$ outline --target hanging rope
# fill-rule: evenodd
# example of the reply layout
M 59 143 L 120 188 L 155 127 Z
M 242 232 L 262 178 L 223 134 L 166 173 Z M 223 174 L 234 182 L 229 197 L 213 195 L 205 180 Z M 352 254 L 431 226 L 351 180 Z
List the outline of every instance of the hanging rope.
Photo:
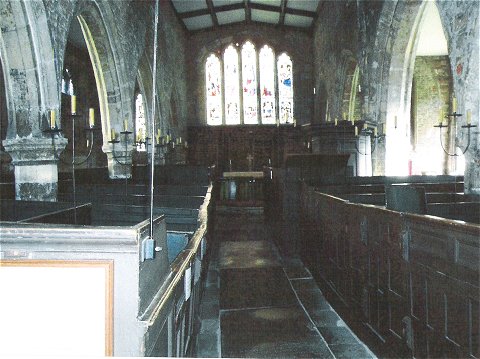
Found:
M 152 100 L 151 133 L 153 137 L 155 134 L 155 125 L 156 103 L 156 86 L 157 54 L 158 22 L 159 4 L 159 0 L 155 0 L 154 30 L 154 44 L 153 63 L 152 86 Z M 155 152 L 154 147 L 151 151 L 150 172 L 150 230 L 149 234 L 151 239 L 153 239 L 153 220 L 154 198 L 154 176 Z M 154 143 L 152 142 L 152 147 Z

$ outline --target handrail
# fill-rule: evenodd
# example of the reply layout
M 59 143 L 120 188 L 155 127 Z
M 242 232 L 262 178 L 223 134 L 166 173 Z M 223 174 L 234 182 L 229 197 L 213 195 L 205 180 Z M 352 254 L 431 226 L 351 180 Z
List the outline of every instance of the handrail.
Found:
M 147 326 L 152 326 L 156 321 L 163 309 L 170 299 L 186 270 L 190 265 L 193 258 L 197 253 L 203 238 L 207 231 L 208 212 L 208 208 L 211 198 L 211 194 L 212 184 L 210 184 L 202 206 L 200 207 L 198 219 L 201 224 L 192 237 L 187 246 L 172 264 L 171 269 L 172 267 L 171 275 L 165 280 L 168 281 L 167 287 L 163 286 L 161 287 L 165 288 L 158 302 L 154 308 L 150 310 L 147 309 L 140 320 L 145 321 Z

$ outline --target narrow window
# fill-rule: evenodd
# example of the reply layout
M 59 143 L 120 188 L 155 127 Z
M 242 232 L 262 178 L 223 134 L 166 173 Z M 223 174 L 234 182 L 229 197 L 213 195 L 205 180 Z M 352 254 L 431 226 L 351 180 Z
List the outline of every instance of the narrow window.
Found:
M 207 107 L 207 125 L 222 125 L 222 103 L 220 81 L 221 70 L 220 61 L 217 56 L 213 54 L 208 57 L 206 64 L 206 77 Z
M 292 66 L 292 62 L 289 56 L 284 53 L 278 59 L 278 63 L 277 67 L 278 73 L 279 106 L 279 119 L 280 123 L 293 123 L 293 99 Z
M 256 61 L 256 53 L 254 45 L 250 42 L 246 42 L 242 48 L 241 55 L 242 67 L 243 89 L 243 100 L 244 122 L 246 124 L 258 124 L 257 111 L 257 89 L 256 68 L 257 70 Z
M 275 93 L 274 66 L 274 57 L 273 50 L 266 45 L 260 51 L 259 65 L 260 71 L 261 106 L 261 120 L 263 124 L 275 124 L 276 120 Z
M 224 70 L 225 92 L 225 122 L 227 125 L 234 124 L 240 124 L 240 107 L 239 84 L 239 75 L 238 54 L 235 48 L 231 45 L 225 50 L 224 57 Z
M 135 106 L 135 125 L 137 133 L 137 140 L 141 140 L 138 142 L 144 142 L 146 135 L 146 125 L 144 108 L 143 97 L 141 93 L 136 95 Z M 137 145 L 137 151 L 147 151 L 144 143 Z

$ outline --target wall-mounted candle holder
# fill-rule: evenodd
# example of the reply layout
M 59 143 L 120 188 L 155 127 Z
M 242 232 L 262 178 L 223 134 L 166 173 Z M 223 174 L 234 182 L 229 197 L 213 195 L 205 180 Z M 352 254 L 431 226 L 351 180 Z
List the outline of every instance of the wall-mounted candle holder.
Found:
M 452 157 L 459 156 L 456 152 L 452 154 L 446 149 L 443 143 L 443 128 L 449 127 L 451 119 L 453 119 L 455 125 L 457 119 L 463 115 L 454 111 L 453 113 L 447 114 L 443 117 L 447 119 L 447 124 L 443 125 L 443 121 L 433 127 L 439 128 L 440 140 L 441 147 L 445 154 Z M 462 128 L 466 128 L 468 132 L 467 144 L 464 150 L 461 150 L 463 156 L 468 150 L 470 145 L 471 139 L 471 129 L 478 126 L 471 124 L 471 117 L 470 119 L 471 114 L 467 111 L 467 124 L 460 127 Z M 454 148 L 457 148 L 456 143 Z

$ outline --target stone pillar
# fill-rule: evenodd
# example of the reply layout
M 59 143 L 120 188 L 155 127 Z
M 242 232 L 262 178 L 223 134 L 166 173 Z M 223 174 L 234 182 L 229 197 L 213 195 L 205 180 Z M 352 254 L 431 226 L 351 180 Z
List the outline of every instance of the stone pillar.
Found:
M 3 141 L 3 145 L 12 158 L 12 164 L 14 168 L 16 199 L 28 201 L 56 201 L 58 188 L 58 172 L 57 165 L 60 154 L 64 149 L 68 140 L 62 137 L 56 137 L 53 145 L 52 139 L 40 137 L 25 138 L 7 139 Z
M 118 143 L 113 146 L 112 144 L 109 144 L 102 149 L 107 156 L 109 177 L 112 179 L 117 179 L 132 178 L 132 148 L 133 144 L 128 144 L 126 150 L 123 144 Z

